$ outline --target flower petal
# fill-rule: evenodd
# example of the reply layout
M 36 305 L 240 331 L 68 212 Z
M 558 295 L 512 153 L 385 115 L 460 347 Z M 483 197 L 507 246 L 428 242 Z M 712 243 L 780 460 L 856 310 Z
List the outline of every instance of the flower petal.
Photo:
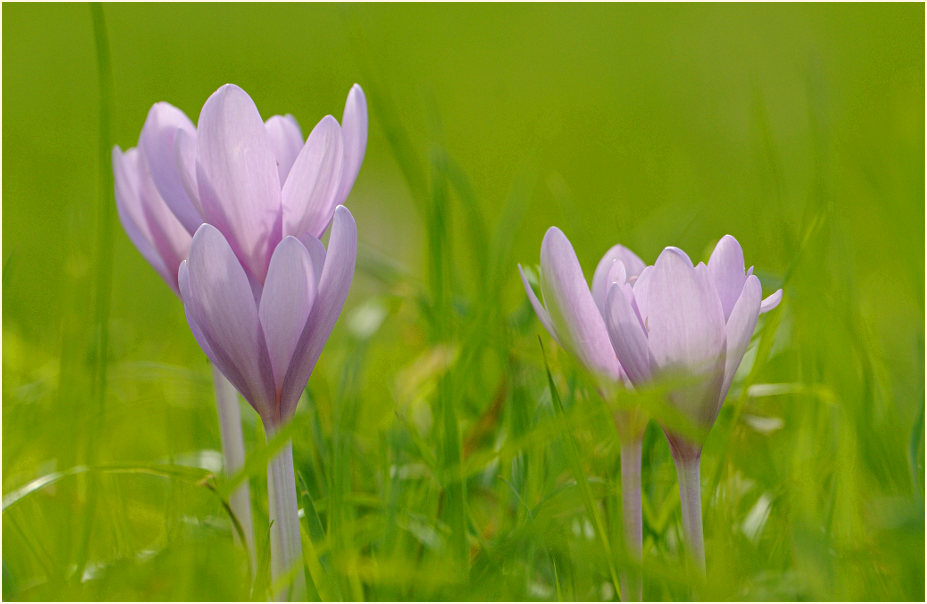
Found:
M 187 255 L 192 238 L 167 206 L 155 187 L 142 154 L 137 150 L 130 150 L 119 161 L 114 152 L 114 164 L 117 195 L 117 210 L 126 217 L 122 224 L 135 223 L 126 230 L 131 236 L 140 237 L 147 242 L 139 249 L 175 293 L 179 293 L 177 285 L 177 270 L 181 262 Z M 153 252 L 159 260 L 153 263 L 149 255 Z
M 344 163 L 340 186 L 336 197 L 337 203 L 343 204 L 355 182 L 364 158 L 368 133 L 368 118 L 366 100 L 363 91 L 359 85 L 355 84 L 350 91 L 346 103 L 342 120 L 342 129 L 344 144 Z
M 609 290 L 605 305 L 606 311 L 605 316 L 609 337 L 622 367 L 634 385 L 641 385 L 650 379 L 654 363 L 649 348 L 646 335 L 629 301 L 631 287 L 623 283 L 613 283 Z
M 183 188 L 194 207 L 198 213 L 201 224 L 204 220 L 202 204 L 199 198 L 196 176 L 196 133 L 188 133 L 180 129 L 174 136 L 174 158 L 175 166 L 180 177 Z
M 298 236 L 308 232 L 316 237 L 320 237 L 332 219 L 344 159 L 341 129 L 333 116 L 326 116 L 316 125 L 295 160 L 282 190 L 283 216 L 283 233 Z
M 734 305 L 740 296 L 746 279 L 743 251 L 740 245 L 732 235 L 725 235 L 718 243 L 712 253 L 708 263 L 708 270 L 723 307 L 725 319 L 729 317 Z
M 285 237 L 277 247 L 272 256 L 260 302 L 258 313 L 274 375 L 276 390 L 280 391 L 295 348 L 316 297 L 316 281 L 310 255 L 300 241 L 293 237 Z
M 624 266 L 625 277 L 622 282 L 633 277 L 637 277 L 645 267 L 645 263 L 633 252 L 622 245 L 618 244 L 610 248 L 601 259 L 594 272 L 591 291 L 598 307 L 603 310 L 611 283 L 615 281 L 610 278 L 610 272 L 613 268 L 614 263 L 620 261 Z
M 141 209 L 138 191 L 138 151 L 134 147 L 123 153 L 117 145 L 112 151 L 112 159 L 114 175 L 115 195 L 118 216 L 127 235 L 137 249 L 149 264 L 168 282 L 166 267 L 154 247 Z
M 765 313 L 777 307 L 780 302 L 781 302 L 783 293 L 781 288 L 766 298 L 762 300 L 760 308 L 760 313 Z
M 265 124 L 277 163 L 279 182 L 284 183 L 293 164 L 303 145 L 302 133 L 298 123 L 293 116 L 288 114 L 284 116 L 276 115 L 268 119 Z
M 192 315 L 190 305 L 184 304 L 185 315 L 195 339 L 211 362 L 234 384 L 244 387 L 246 384 L 240 373 L 230 361 L 227 355 L 216 353 L 202 329 Z M 184 260 L 181 264 L 178 273 L 178 278 L 181 300 L 190 298 L 189 276 L 188 261 Z
M 165 280 L 174 291 L 178 292 L 176 277 L 176 271 L 182 261 L 187 257 L 191 243 L 192 237 L 167 206 L 158 193 L 143 161 L 139 161 L 139 194 L 141 202 L 141 210 L 154 247 L 163 262 L 166 271 Z
M 527 278 L 526 274 L 520 265 L 517 266 L 520 273 L 523 284 L 530 303 L 539 319 L 551 336 L 562 346 L 553 324 L 549 313 L 537 297 Z
M 666 248 L 657 260 L 645 288 L 635 287 L 634 292 L 638 307 L 648 331 L 648 340 L 656 363 L 661 367 L 678 367 L 686 370 L 700 372 L 713 365 L 723 353 L 724 341 L 724 317 L 720 302 L 711 284 L 705 266 L 693 267 L 688 257 L 679 248 Z
M 321 241 L 310 234 L 307 233 L 300 236 L 299 239 L 309 253 L 312 263 L 313 271 L 315 279 L 315 285 L 318 285 L 324 265 L 326 254 L 325 248 Z
M 751 275 L 746 281 L 741 295 L 735 304 L 725 327 L 726 337 L 726 353 L 724 377 L 718 401 L 719 410 L 729 389 L 735 373 L 746 351 L 755 328 L 760 309 L 762 291 L 759 279 Z
M 590 371 L 616 380 L 621 377 L 621 368 L 608 337 L 603 318 L 594 301 L 575 253 L 567 237 L 557 227 L 551 227 L 544 236 L 541 252 L 541 288 L 547 310 L 562 344 L 575 355 Z
M 194 322 L 200 329 L 220 368 L 227 366 L 229 373 L 223 371 L 241 393 L 264 418 L 273 412 L 276 400 L 273 375 L 256 306 L 247 275 L 222 234 L 210 224 L 203 224 L 194 235 L 188 263 L 188 292 L 184 293 L 183 299 Z
M 605 316 L 606 310 L 606 301 L 609 290 L 612 284 L 619 283 L 623 284 L 627 282 L 628 278 L 627 269 L 623 261 L 618 258 L 613 258 L 609 266 L 604 262 L 600 261 L 593 278 L 592 291 L 593 298 L 601 313 Z
M 218 90 L 206 101 L 199 118 L 197 134 L 197 185 L 205 219 L 225 234 L 229 244 L 242 263 L 260 282 L 264 281 L 271 253 L 281 238 L 281 194 L 276 162 L 266 128 L 251 98 L 239 87 L 227 83 Z
M 175 140 L 179 132 L 195 137 L 196 130 L 187 116 L 180 110 L 166 102 L 161 102 L 153 105 L 148 114 L 139 139 L 139 147 L 147 162 L 155 187 L 167 205 L 185 228 L 192 235 L 203 221 L 199 211 L 193 203 L 184 185 L 175 157 Z
M 295 411 L 298 400 L 342 310 L 354 274 L 357 246 L 357 236 L 356 225 L 352 215 L 344 206 L 338 206 L 335 210 L 329 243 L 314 305 L 301 335 L 285 378 L 281 395 L 281 418 L 290 418 Z

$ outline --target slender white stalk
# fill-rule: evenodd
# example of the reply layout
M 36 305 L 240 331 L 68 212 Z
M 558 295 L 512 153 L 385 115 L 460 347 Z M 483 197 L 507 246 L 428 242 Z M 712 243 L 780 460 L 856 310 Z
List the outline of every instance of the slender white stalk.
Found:
M 289 440 L 284 447 L 269 463 L 267 472 L 271 527 L 270 533 L 272 578 L 274 586 L 280 588 L 273 594 L 276 601 L 300 601 L 306 597 L 306 587 L 302 564 L 302 551 L 292 449 L 292 444 Z M 268 440 L 272 437 L 278 427 L 267 425 Z
M 688 458 L 680 457 L 675 459 L 680 492 L 683 523 L 688 549 L 698 571 L 704 576 L 706 569 L 700 495 L 700 455 Z
M 237 391 L 214 365 L 213 376 L 225 470 L 227 476 L 232 476 L 244 466 L 245 453 Z M 250 499 L 249 484 L 245 481 L 231 493 L 229 505 L 242 530 L 253 573 L 256 568 L 256 560 Z M 238 532 L 234 530 L 236 541 L 239 540 Z
M 623 443 L 621 450 L 621 468 L 622 510 L 625 544 L 628 551 L 636 563 L 640 564 L 642 556 L 642 519 L 641 496 L 641 458 L 642 438 L 637 438 L 629 442 Z M 642 577 L 640 571 L 636 568 L 624 573 L 622 579 L 622 592 L 624 601 L 640 601 L 642 597 Z

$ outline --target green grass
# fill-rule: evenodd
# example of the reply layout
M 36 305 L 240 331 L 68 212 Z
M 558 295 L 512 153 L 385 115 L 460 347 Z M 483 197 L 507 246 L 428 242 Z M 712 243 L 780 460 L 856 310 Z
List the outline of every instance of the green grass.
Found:
M 571 238 L 588 277 L 607 247 L 622 241 L 651 263 L 664 245 L 679 245 L 701 260 L 726 231 L 738 237 L 768 292 L 783 286 L 784 303 L 764 317 L 702 455 L 702 490 L 709 580 L 694 587 L 685 580 L 678 487 L 667 444 L 657 424 L 648 425 L 643 446 L 644 594 L 647 599 L 703 599 L 916 600 L 924 599 L 924 9 L 922 5 L 766 6 L 224 6 L 159 6 L 3 5 L 3 598 L 7 600 L 264 600 L 269 580 L 265 462 L 288 436 L 293 438 L 310 594 L 329 600 L 605 600 L 617 598 L 612 578 L 630 563 L 620 549 L 619 446 L 610 412 L 572 359 L 546 334 L 526 301 L 515 265 L 537 263 L 543 230 L 555 223 Z M 351 83 L 363 84 L 370 108 L 370 141 L 363 169 L 349 201 L 360 231 L 359 264 L 350 297 L 289 430 L 268 444 L 252 409 L 241 403 L 249 461 L 240 476 L 223 480 L 209 367 L 188 330 L 179 304 L 115 224 L 105 148 L 134 146 L 147 109 L 157 100 L 170 100 L 195 119 L 207 95 L 227 80 L 245 87 L 263 113 L 292 112 L 307 131 L 325 113 L 339 114 Z M 254 581 L 224 503 L 236 480 L 250 480 L 259 553 Z M 609 404 L 644 404 L 663 414 L 657 388 Z M 96 31 L 105 20 L 109 58 Z

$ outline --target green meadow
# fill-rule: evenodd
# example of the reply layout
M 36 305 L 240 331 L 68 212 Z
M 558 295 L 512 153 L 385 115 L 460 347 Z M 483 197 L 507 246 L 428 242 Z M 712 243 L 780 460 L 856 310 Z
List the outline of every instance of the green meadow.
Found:
M 622 552 L 618 437 L 611 418 L 613 405 L 659 405 L 659 391 L 624 392 L 616 401 L 602 401 L 579 366 L 546 332 L 527 301 L 516 264 L 535 266 L 546 228 L 559 225 L 574 246 L 588 280 L 604 251 L 620 241 L 649 264 L 670 244 L 703 261 L 721 236 L 734 234 L 768 294 L 781 286 L 784 302 L 764 315 L 701 457 L 707 579 L 687 578 L 676 472 L 661 428 L 651 421 L 643 444 L 643 594 L 647 600 L 924 600 L 924 371 L 924 5 L 267 5 L 5 4 L 2 9 L 2 596 L 4 600 L 266 600 L 270 578 L 265 462 L 274 452 L 254 411 L 241 400 L 248 463 L 237 479 L 249 481 L 259 550 L 255 569 L 236 540 L 226 501 L 235 483 L 224 476 L 210 366 L 187 326 L 181 304 L 128 240 L 115 214 L 110 149 L 134 147 L 149 107 L 164 99 L 196 119 L 206 98 L 224 82 L 239 84 L 265 116 L 290 112 L 307 133 L 327 113 L 340 119 L 348 89 L 357 81 L 366 93 L 371 122 L 365 162 L 347 203 L 358 224 L 358 264 L 348 300 L 291 424 L 310 597 L 325 600 L 618 600 L 614 576 L 635 566 Z

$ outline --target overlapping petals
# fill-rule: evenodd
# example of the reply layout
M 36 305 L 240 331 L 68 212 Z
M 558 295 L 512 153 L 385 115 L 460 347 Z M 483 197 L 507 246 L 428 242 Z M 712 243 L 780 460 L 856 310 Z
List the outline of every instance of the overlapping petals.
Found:
M 180 289 L 191 330 L 207 355 L 269 425 L 278 426 L 292 417 L 298 400 L 343 306 L 353 275 L 356 256 L 356 228 L 352 215 L 344 206 L 335 209 L 328 251 L 311 235 L 285 237 L 273 248 L 263 285 L 254 285 L 230 244 L 218 229 L 209 224 L 200 225 L 193 239 L 189 258 L 179 269 Z
M 136 147 L 123 152 L 116 146 L 112 153 L 117 211 L 121 222 L 128 236 L 140 253 L 174 291 L 178 295 L 177 269 L 189 250 L 191 236 L 173 213 L 159 193 L 153 181 L 145 157 Z
M 363 90 L 355 84 L 348 94 L 341 125 L 330 115 L 321 120 L 304 143 L 299 125 L 291 115 L 275 115 L 263 122 L 253 100 L 240 88 L 231 84 L 221 87 L 205 102 L 196 127 L 182 111 L 165 102 L 157 103 L 150 110 L 139 139 L 138 157 L 123 163 L 123 170 L 146 171 L 132 177 L 135 181 L 148 179 L 159 198 L 151 203 L 159 209 L 164 204 L 188 233 L 186 245 L 203 222 L 210 223 L 223 234 L 253 281 L 264 284 L 271 257 L 278 243 L 286 236 L 300 237 L 307 232 L 318 239 L 330 225 L 335 207 L 345 202 L 360 170 L 367 142 L 367 110 Z M 177 263 L 163 269 L 176 291 Z M 148 227 L 129 225 L 126 232 L 142 230 L 146 239 Z M 125 207 L 137 204 L 123 203 L 119 215 L 126 214 Z M 131 197 L 123 186 L 123 201 Z M 160 230 L 173 229 L 173 222 Z M 153 255 L 145 248 L 146 259 Z
M 356 229 L 350 213 L 342 206 L 362 165 L 367 139 L 367 112 L 364 94 L 357 84 L 349 91 L 341 125 L 330 115 L 322 119 L 304 142 L 299 125 L 292 116 L 272 116 L 264 122 L 251 98 L 239 87 L 229 84 L 218 89 L 205 103 L 196 126 L 181 110 L 161 101 L 149 111 L 136 148 L 112 151 L 117 207 L 125 231 L 142 254 L 183 301 L 192 332 L 209 357 L 268 422 L 290 416 L 342 308 L 352 278 L 356 248 Z M 319 239 L 331 223 L 332 227 L 328 254 Z
M 753 273 L 753 267 L 746 271 L 742 247 L 732 235 L 725 235 L 717 244 L 710 257 L 708 264 L 708 270 L 725 312 L 725 319 L 729 318 L 735 304 L 739 298 L 748 279 Z M 781 300 L 782 294 L 781 288 L 762 301 L 762 312 L 767 312 L 777 306 Z
M 526 292 L 539 318 L 554 338 L 584 364 L 593 373 L 611 380 L 620 380 L 624 373 L 608 337 L 602 312 L 607 282 L 616 281 L 623 283 L 638 275 L 644 264 L 634 253 L 620 245 L 609 250 L 600 262 L 595 272 L 591 291 L 583 275 L 581 267 L 570 242 L 560 229 L 552 226 L 547 232 L 542 243 L 540 284 L 544 302 L 540 301 L 530 285 L 523 270 L 519 267 Z
M 762 301 L 760 281 L 751 271 L 744 271 L 743 252 L 738 242 L 728 234 L 717 245 L 708 264 L 693 265 L 688 256 L 679 248 L 666 247 L 653 266 L 645 268 L 633 284 L 612 282 L 607 293 L 605 319 L 611 342 L 632 383 L 641 386 L 657 374 L 690 378 L 684 386 L 671 394 L 671 402 L 695 424 L 708 428 L 713 423 L 753 334 L 759 314 L 775 307 L 781 299 L 781 289 Z M 673 448 L 684 446 L 679 439 L 668 432 Z
M 151 173 L 154 184 L 167 205 L 191 236 L 203 221 L 194 186 L 189 182 L 193 169 L 193 159 L 192 155 L 196 132 L 195 126 L 181 110 L 165 102 L 158 102 L 150 109 L 139 138 L 138 148 L 143 155 Z
M 342 124 L 329 115 L 322 119 L 303 145 L 298 125 L 291 116 L 275 116 L 263 122 L 251 98 L 239 87 L 229 84 L 220 88 L 208 99 L 201 112 L 196 133 L 195 172 L 196 189 L 204 221 L 214 225 L 224 234 L 236 255 L 252 277 L 264 284 L 271 255 L 279 242 L 286 236 L 301 237 L 305 232 L 319 238 L 331 221 L 334 208 L 345 200 L 358 174 L 366 147 L 367 129 L 366 101 L 360 87 L 355 85 L 349 93 Z M 178 165 L 184 164 L 178 154 Z

